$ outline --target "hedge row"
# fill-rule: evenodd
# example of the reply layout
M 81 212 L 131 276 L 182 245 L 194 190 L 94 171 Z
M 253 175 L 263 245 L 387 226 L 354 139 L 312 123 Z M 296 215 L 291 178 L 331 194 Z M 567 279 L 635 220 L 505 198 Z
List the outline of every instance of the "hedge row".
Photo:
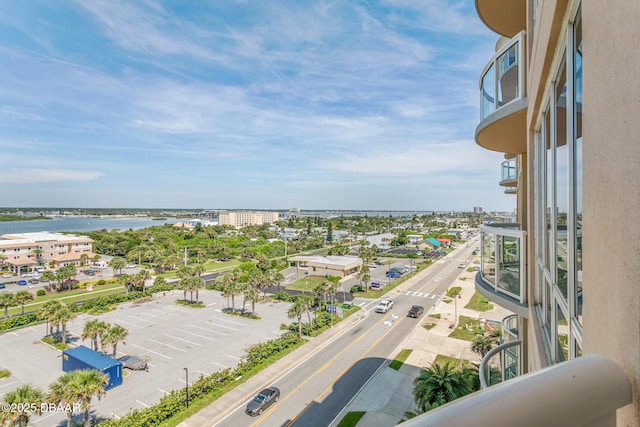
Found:
M 247 359 L 240 362 L 235 369 L 228 368 L 222 371 L 216 372 L 209 376 L 200 378 L 189 389 L 189 400 L 195 400 L 210 393 L 220 392 L 240 377 L 249 376 L 263 365 L 268 363 L 270 359 L 301 344 L 296 334 L 286 334 L 278 338 L 264 343 L 258 344 L 249 349 Z M 172 391 L 161 398 L 159 403 L 153 406 L 133 411 L 120 419 L 102 422 L 99 426 L 108 427 L 125 427 L 158 426 L 181 410 L 186 409 L 186 398 L 184 389 Z

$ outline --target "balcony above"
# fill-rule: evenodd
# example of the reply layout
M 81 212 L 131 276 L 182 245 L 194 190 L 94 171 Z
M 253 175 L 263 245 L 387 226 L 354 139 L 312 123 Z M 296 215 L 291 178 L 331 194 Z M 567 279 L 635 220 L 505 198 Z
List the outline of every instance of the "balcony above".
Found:
M 475 0 L 476 11 L 479 17 L 488 28 L 497 33 L 507 37 L 512 37 L 519 32 L 526 28 L 526 0 Z
M 517 187 L 517 168 L 515 159 L 505 161 L 501 163 L 501 180 L 499 185 L 505 187 L 510 187 L 512 188 Z
M 477 291 L 488 299 L 518 315 L 529 318 L 527 299 L 526 252 L 526 231 L 519 229 L 519 224 L 509 223 L 507 224 L 484 224 L 480 226 L 481 232 L 481 253 L 480 272 L 476 275 L 475 286 Z
M 525 83 L 525 57 L 524 53 L 525 33 L 521 32 L 500 47 L 483 70 L 479 84 L 480 88 L 481 120 L 476 129 L 475 137 L 478 145 L 490 150 L 512 154 L 518 154 L 526 152 L 527 135 L 526 130 L 526 123 L 527 101 Z

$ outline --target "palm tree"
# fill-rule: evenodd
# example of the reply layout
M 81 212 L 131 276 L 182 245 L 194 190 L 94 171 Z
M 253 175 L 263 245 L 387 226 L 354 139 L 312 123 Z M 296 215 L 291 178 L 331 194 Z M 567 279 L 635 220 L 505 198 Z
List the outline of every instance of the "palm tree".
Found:
M 85 323 L 81 337 L 82 341 L 83 339 L 90 338 L 92 342 L 92 347 L 94 351 L 98 351 L 99 347 L 98 342 L 98 337 L 102 337 L 103 334 L 109 329 L 109 325 L 105 322 L 97 319 L 92 319 Z
M 67 416 L 67 427 L 72 427 L 72 418 L 74 406 L 77 402 L 76 398 L 72 394 L 70 386 L 76 371 L 72 371 L 66 373 L 61 376 L 53 383 L 49 387 L 50 391 L 47 400 L 51 403 L 64 408 L 64 410 Z
M 4 318 L 8 317 L 8 308 L 16 305 L 16 301 L 14 295 L 15 294 L 6 293 L 2 293 L 4 294 L 0 294 L 0 307 L 4 307 Z
M 488 352 L 492 349 L 496 341 L 495 337 L 491 335 L 478 335 L 473 340 L 471 346 L 471 350 L 481 356 L 481 358 L 484 358 Z
M 153 285 L 155 287 L 160 287 L 167 286 L 168 284 L 167 280 L 164 277 L 160 276 L 156 276 L 154 280 Z
M 32 301 L 33 301 L 34 297 L 31 293 L 31 292 L 24 290 L 25 291 L 20 291 L 14 294 L 15 303 L 21 306 L 21 314 L 24 314 L 24 305 Z
M 55 313 L 55 318 L 56 322 L 62 326 L 62 334 L 61 338 L 63 343 L 66 343 L 66 327 L 69 321 L 76 317 L 76 314 L 69 309 L 65 304 Z
M 56 300 L 50 300 L 45 302 L 41 308 L 38 312 L 38 319 L 46 321 L 46 328 L 45 335 L 47 335 L 47 331 L 50 335 L 53 335 L 53 326 L 57 311 L 63 307 L 63 305 L 60 301 Z
M 48 288 L 50 292 L 51 290 L 51 282 L 55 280 L 56 280 L 56 275 L 53 271 L 49 270 L 47 270 L 42 273 L 41 278 L 42 279 L 39 280 L 48 282 Z
M 81 266 L 85 266 L 87 263 L 89 259 L 89 255 L 86 253 L 82 253 L 79 258 L 79 261 Z
M 84 410 L 85 418 L 84 423 L 85 427 L 91 427 L 91 422 L 90 415 L 91 401 L 94 396 L 97 396 L 99 400 L 105 393 L 105 388 L 108 384 L 108 379 L 107 375 L 94 369 L 86 369 L 88 370 L 73 371 L 73 378 L 69 385 L 70 391 L 76 402 L 80 403 L 80 409 Z
M 120 325 L 114 325 L 108 329 L 102 338 L 102 346 L 103 348 L 108 345 L 112 345 L 112 357 L 116 358 L 117 345 L 119 342 L 123 342 L 123 344 L 127 344 L 124 341 L 128 335 L 128 331 Z
M 303 314 L 308 308 L 307 304 L 301 299 L 296 299 L 293 304 L 288 311 L 288 318 L 297 318 L 298 326 L 298 336 L 300 340 L 302 337 L 302 333 L 301 318 Z
M 41 390 L 28 384 L 26 384 L 13 391 L 7 393 L 4 398 L 4 402 L 10 405 L 15 405 L 16 410 L 9 412 L 9 419 L 13 426 L 24 427 L 28 426 L 30 417 L 33 413 L 40 415 L 40 406 L 44 399 L 44 395 Z
M 94 395 L 100 398 L 105 394 L 104 388 L 108 383 L 108 379 L 106 375 L 94 369 L 67 372 L 50 385 L 50 392 L 48 400 L 56 405 L 64 407 L 67 415 L 67 427 L 71 427 L 73 411 L 75 405 L 80 403 L 80 408 L 84 410 L 85 414 L 85 426 L 90 426 L 90 403 Z
M 246 286 L 243 291 L 244 295 L 244 301 L 250 301 L 251 301 L 252 305 L 252 314 L 255 314 L 255 303 L 257 299 L 258 299 L 260 295 L 260 290 L 252 286 Z M 243 303 L 243 314 L 244 312 L 244 302 Z
M 108 263 L 109 266 L 113 269 L 114 273 L 114 274 L 121 273 L 122 269 L 127 265 L 127 261 L 124 258 L 120 257 L 113 257 Z
M 443 365 L 437 365 L 433 364 L 427 369 L 422 371 L 419 377 L 414 380 L 414 389 L 413 393 L 418 409 L 421 413 L 426 412 L 436 407 L 452 401 L 458 398 L 470 393 L 472 389 L 467 377 L 464 373 L 457 370 L 450 362 Z
M 42 256 L 43 250 L 39 247 L 37 247 L 33 249 L 32 252 L 36 257 L 36 258 L 38 265 L 41 265 L 42 263 Z

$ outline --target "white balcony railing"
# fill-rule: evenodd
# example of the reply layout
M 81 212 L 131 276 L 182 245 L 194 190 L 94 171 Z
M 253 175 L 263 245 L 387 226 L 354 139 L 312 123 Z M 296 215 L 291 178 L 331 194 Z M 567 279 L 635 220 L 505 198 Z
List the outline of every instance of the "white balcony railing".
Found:
M 517 182 L 517 174 L 516 163 L 515 159 L 505 160 L 507 161 L 502 162 L 501 167 L 501 179 L 500 184 L 503 185 L 507 183 Z
M 482 236 L 481 243 L 481 278 L 494 292 L 506 295 L 520 304 L 525 304 L 527 295 L 526 258 L 526 231 L 518 229 L 519 224 L 484 224 L 480 226 Z
M 624 370 L 611 360 L 601 355 L 587 355 L 540 370 L 474 393 L 404 422 L 399 426 L 406 427 L 511 427 L 515 426 L 522 427 L 557 426 L 570 427 L 616 427 L 616 410 L 632 402 L 632 388 L 631 383 Z
M 483 70 L 480 82 L 481 102 L 481 121 L 504 106 L 515 100 L 525 97 L 525 85 L 524 48 L 525 32 L 522 31 L 501 47 Z

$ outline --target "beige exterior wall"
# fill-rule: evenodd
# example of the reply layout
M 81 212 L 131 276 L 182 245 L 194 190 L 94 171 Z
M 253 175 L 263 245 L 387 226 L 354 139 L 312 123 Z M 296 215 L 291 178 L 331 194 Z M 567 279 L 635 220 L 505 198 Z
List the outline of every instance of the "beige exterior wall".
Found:
M 92 251 L 92 239 L 84 236 L 76 236 L 64 235 L 53 233 L 22 233 L 20 234 L 9 234 L 3 235 L 0 241 L 0 254 L 5 256 L 7 263 L 15 269 L 21 266 L 34 266 L 38 264 L 38 260 L 37 256 L 34 252 L 35 249 L 41 249 L 40 264 L 44 264 L 64 258 L 66 263 L 77 263 L 84 252 L 91 257 Z
M 239 228 L 251 225 L 271 224 L 278 221 L 279 216 L 278 212 L 241 211 L 220 211 L 218 215 L 218 225 L 230 225 Z
M 567 28 L 581 4 L 583 48 L 583 75 L 582 148 L 582 187 L 575 194 L 582 194 L 582 290 L 584 297 L 582 305 L 581 354 L 598 354 L 608 357 L 625 370 L 632 383 L 634 403 L 618 410 L 617 426 L 640 426 L 640 89 L 640 2 L 636 0 L 621 0 L 613 2 L 590 0 L 539 0 L 534 29 L 532 25 L 533 0 L 528 0 L 527 57 L 527 153 L 518 156 L 519 171 L 517 201 L 518 221 L 527 233 L 527 265 L 529 316 L 521 322 L 520 332 L 525 341 L 523 361 L 531 372 L 552 364 L 544 344 L 546 339 L 536 307 L 536 284 L 539 279 L 535 256 L 537 224 L 535 201 L 536 174 L 535 163 L 535 131 L 547 106 L 553 81 L 560 66 L 567 41 Z M 558 123 L 558 137 L 568 134 L 561 116 Z
M 584 224 L 584 284 L 589 296 L 584 305 L 584 352 L 601 354 L 615 360 L 632 378 L 635 404 L 619 411 L 618 426 L 640 426 L 640 413 L 638 401 L 640 374 L 640 122 L 640 50 L 640 3 L 636 0 L 622 0 L 614 2 L 584 1 L 583 8 L 585 51 L 584 91 L 585 95 L 584 122 Z

